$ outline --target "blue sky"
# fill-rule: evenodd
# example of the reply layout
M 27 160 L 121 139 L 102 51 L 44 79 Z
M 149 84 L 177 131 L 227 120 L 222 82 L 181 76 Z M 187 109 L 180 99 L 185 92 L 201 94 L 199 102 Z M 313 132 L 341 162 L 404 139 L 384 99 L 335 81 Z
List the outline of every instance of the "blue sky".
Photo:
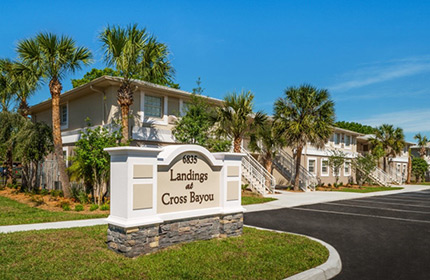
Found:
M 0 1 L 0 14 L 3 23 L 0 29 L 1 38 L 0 57 L 15 58 L 14 48 L 20 39 L 33 36 L 42 30 L 72 36 L 79 44 L 92 49 L 95 59 L 94 64 L 67 78 L 64 82 L 64 90 L 71 89 L 70 79 L 80 77 L 93 67 L 100 68 L 105 67 L 97 35 L 108 24 L 121 24 L 137 23 L 155 35 L 170 47 L 172 64 L 176 70 L 176 80 L 184 90 L 190 91 L 194 87 L 197 77 L 201 77 L 206 95 L 219 98 L 232 91 L 251 90 L 255 95 L 255 107 L 271 114 L 274 100 L 282 96 L 285 88 L 306 83 L 329 90 L 336 105 L 337 120 L 356 121 L 374 126 L 384 123 L 390 123 L 403 128 L 408 140 L 412 140 L 414 133 L 421 132 L 430 136 L 430 1 L 392 1 L 140 1 Z M 29 102 L 35 104 L 50 97 L 46 84 Z

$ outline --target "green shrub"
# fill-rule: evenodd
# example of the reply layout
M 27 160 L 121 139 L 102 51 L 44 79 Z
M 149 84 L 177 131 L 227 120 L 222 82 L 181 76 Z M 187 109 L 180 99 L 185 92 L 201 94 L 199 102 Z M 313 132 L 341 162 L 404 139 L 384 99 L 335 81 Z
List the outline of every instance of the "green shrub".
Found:
M 108 204 L 103 204 L 102 206 L 101 204 L 100 210 L 104 211 L 109 210 L 110 210 L 110 208 Z
M 90 211 L 94 211 L 98 209 L 100 207 L 96 204 L 92 204 L 90 207 Z
M 341 182 L 337 185 L 341 187 L 343 186 L 343 182 Z
M 77 204 L 76 206 L 75 204 L 75 209 L 74 210 L 78 212 L 85 210 L 84 209 L 84 208 L 82 204 Z
M 332 187 L 331 183 L 328 183 L 328 186 L 329 188 Z
M 50 191 L 46 189 L 42 189 L 40 192 L 41 195 L 47 195 L 51 192 Z
M 249 187 L 249 184 L 241 184 L 241 188 L 243 192 L 244 191 Z
M 71 210 L 70 205 L 70 203 L 66 201 L 62 201 L 61 203 L 60 201 L 60 207 L 65 211 L 69 211 Z
M 46 204 L 43 198 L 44 197 L 35 196 L 31 196 L 30 200 L 35 203 L 35 206 L 39 206 L 43 204 Z
M 56 197 L 64 197 L 63 191 L 61 190 L 52 190 L 51 192 L 51 196 Z

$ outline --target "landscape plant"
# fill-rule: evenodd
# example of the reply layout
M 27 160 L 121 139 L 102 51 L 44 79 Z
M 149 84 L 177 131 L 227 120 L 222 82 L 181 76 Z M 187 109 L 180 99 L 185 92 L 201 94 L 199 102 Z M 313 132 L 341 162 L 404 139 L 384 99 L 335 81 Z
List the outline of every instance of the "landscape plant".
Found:
M 425 181 L 425 177 L 427 171 L 428 173 L 429 165 L 424 158 L 420 158 L 414 157 L 412 160 L 412 172 L 414 175 L 417 182 Z
M 210 105 L 206 99 L 202 96 L 203 90 L 201 87 L 200 77 L 197 81 L 197 88 L 194 87 L 190 102 L 187 104 L 185 114 L 176 121 L 175 126 L 172 132 L 177 141 L 184 144 L 193 144 L 200 145 L 207 148 L 212 152 L 225 152 L 230 149 L 231 143 L 228 139 L 224 139 L 215 135 L 213 127 L 214 125 L 214 120 L 216 113 L 214 107 Z
M 253 112 L 253 102 L 254 96 L 252 92 L 248 91 L 243 91 L 239 93 L 233 92 L 228 94 L 224 97 L 224 101 L 221 107 L 216 107 L 217 113 L 216 120 L 217 134 L 223 136 L 230 138 L 233 142 L 233 149 L 235 153 L 240 153 L 242 141 L 245 135 L 249 134 L 254 129 L 263 123 L 267 117 L 262 111 Z
M 421 133 L 419 133 L 414 136 L 415 141 L 416 140 L 417 140 L 417 144 L 420 149 L 419 152 L 421 158 L 424 158 L 426 154 L 427 145 L 429 142 L 429 138 L 428 140 L 427 136 L 421 135 Z
M 121 145 L 121 133 L 114 125 L 109 129 L 105 127 L 87 128 L 81 133 L 81 137 L 76 144 L 75 154 L 72 158 L 73 163 L 70 169 L 76 174 L 72 174 L 72 177 L 85 182 L 90 189 L 88 191 L 92 193 L 94 203 L 101 204 L 109 191 L 108 183 L 110 171 L 110 156 L 104 149 L 109 147 L 113 147 Z
M 303 149 L 308 143 L 318 148 L 322 148 L 332 134 L 335 116 L 334 103 L 330 98 L 329 92 L 324 89 L 318 89 L 310 85 L 303 85 L 299 87 L 291 87 L 285 90 L 285 96 L 275 101 L 274 108 L 274 113 L 275 127 L 284 138 L 287 145 L 294 149 L 294 154 L 296 162 L 294 180 L 294 190 L 298 192 L 299 188 L 301 158 Z
M 371 173 L 375 170 L 376 166 L 376 159 L 370 154 L 366 154 L 363 156 L 357 157 L 352 160 L 352 167 L 355 172 L 356 176 L 356 179 L 359 186 L 361 188 L 365 182 L 370 182 L 370 177 Z
M 396 128 L 392 125 L 387 124 L 383 124 L 375 129 L 375 137 L 369 140 L 372 145 L 372 149 L 375 151 L 374 155 L 379 156 L 378 160 L 382 154 L 383 160 L 383 170 L 387 173 L 388 159 L 396 156 L 400 154 L 405 144 L 404 138 L 403 129 L 398 127 Z M 378 154 L 375 153 L 378 152 Z
M 81 68 L 82 65 L 88 65 L 92 60 L 92 54 L 86 47 L 78 47 L 73 39 L 67 36 L 58 36 L 52 33 L 39 33 L 33 38 L 23 40 L 18 43 L 17 50 L 20 60 L 23 64 L 36 71 L 48 82 L 49 88 L 51 94 L 53 139 L 55 156 L 58 167 L 62 189 L 66 197 L 70 197 L 70 183 L 66 171 L 66 164 L 63 156 L 61 132 L 60 109 L 60 96 L 63 88 L 61 80 L 69 73 L 73 73 Z
M 330 153 L 331 153 L 329 157 L 328 158 L 328 165 L 333 172 L 333 173 L 335 177 L 335 181 L 334 186 L 337 187 L 338 185 L 339 178 L 340 174 L 340 171 L 345 162 L 345 153 L 344 153 L 340 150 L 331 150 Z
M 129 112 L 134 100 L 133 96 L 135 88 L 132 85 L 132 78 L 137 77 L 142 80 L 151 82 L 167 84 L 172 81 L 174 71 L 168 59 L 169 52 L 166 45 L 158 42 L 154 36 L 149 35 L 145 29 L 140 29 L 137 24 L 129 25 L 125 28 L 118 26 L 108 26 L 101 32 L 99 36 L 104 52 L 105 63 L 109 66 L 113 66 L 123 79 L 117 93 L 117 101 L 121 111 L 121 119 L 122 125 L 121 129 L 123 144 L 129 140 Z

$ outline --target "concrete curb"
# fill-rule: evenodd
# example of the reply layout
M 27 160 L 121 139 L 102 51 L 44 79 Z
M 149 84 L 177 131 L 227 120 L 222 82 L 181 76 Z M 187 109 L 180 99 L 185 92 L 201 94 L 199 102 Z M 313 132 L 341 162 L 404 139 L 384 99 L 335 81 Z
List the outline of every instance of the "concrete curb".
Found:
M 272 232 L 286 233 L 305 237 L 317 242 L 318 242 L 327 248 L 329 252 L 329 256 L 326 262 L 314 268 L 307 270 L 284 279 L 285 280 L 324 280 L 331 279 L 340 273 L 342 269 L 342 265 L 339 253 L 337 251 L 334 247 L 327 243 L 321 240 L 305 235 L 288 232 L 264 228 L 245 225 L 245 227 L 253 228 L 261 230 L 274 231 Z

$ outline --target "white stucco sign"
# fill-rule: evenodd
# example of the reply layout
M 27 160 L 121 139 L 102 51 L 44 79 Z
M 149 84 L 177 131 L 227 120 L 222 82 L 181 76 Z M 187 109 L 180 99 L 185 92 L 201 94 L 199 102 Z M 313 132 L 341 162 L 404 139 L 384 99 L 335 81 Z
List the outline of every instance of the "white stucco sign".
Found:
M 211 153 L 203 147 L 195 145 L 174 145 L 161 148 L 121 147 L 105 149 L 111 156 L 111 213 L 107 220 L 111 224 L 126 228 L 158 223 L 166 221 L 202 216 L 243 212 L 240 193 L 242 154 L 230 153 Z

